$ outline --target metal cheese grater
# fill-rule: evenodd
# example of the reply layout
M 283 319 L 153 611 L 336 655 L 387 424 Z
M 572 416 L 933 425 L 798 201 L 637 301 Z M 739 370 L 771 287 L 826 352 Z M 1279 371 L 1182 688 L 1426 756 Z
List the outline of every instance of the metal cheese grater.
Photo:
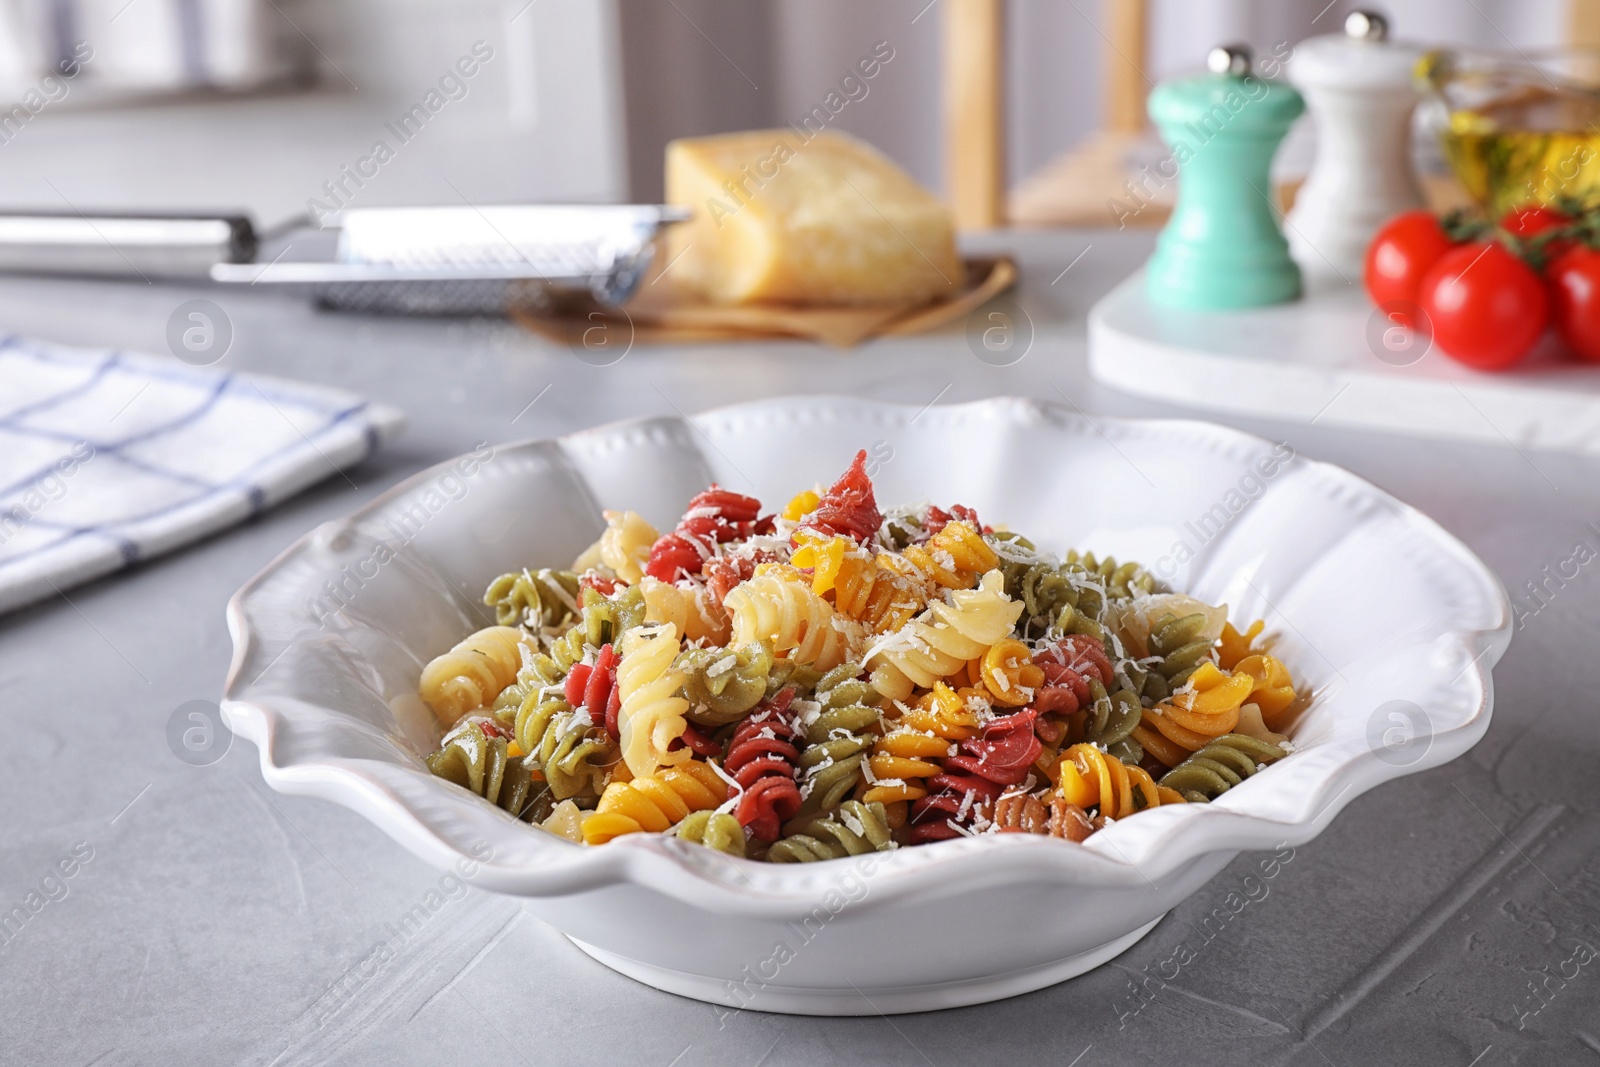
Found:
M 224 285 L 270 286 L 308 294 L 328 307 L 363 312 L 433 315 L 502 314 L 509 310 L 549 311 L 577 306 L 618 306 L 632 295 L 654 257 L 657 236 L 666 225 L 689 218 L 688 209 L 651 205 L 557 206 L 513 206 L 368 209 L 344 211 L 332 226 L 292 225 L 275 234 L 258 235 L 246 216 L 0 216 L 0 271 L 173 279 L 207 278 Z

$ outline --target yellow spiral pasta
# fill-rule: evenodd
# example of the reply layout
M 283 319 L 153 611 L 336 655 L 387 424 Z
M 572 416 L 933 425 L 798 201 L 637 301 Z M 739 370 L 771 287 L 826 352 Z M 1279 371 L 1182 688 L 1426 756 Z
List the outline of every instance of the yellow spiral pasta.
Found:
M 1264 621 L 1257 620 L 1242 634 L 1232 626 L 1231 622 L 1224 622 L 1218 642 L 1218 664 L 1225 670 L 1232 671 L 1241 660 L 1253 654 L 1254 650 L 1253 645 L 1264 629 Z
M 834 590 L 843 577 L 854 587 L 859 585 L 861 574 L 868 576 L 868 589 L 874 565 L 871 553 L 848 537 L 829 535 L 805 528 L 796 534 L 795 547 L 790 559 L 792 567 L 812 569 L 812 591 L 822 595 Z
M 874 570 L 864 581 L 865 587 L 853 591 L 852 600 L 860 605 L 858 617 L 876 633 L 885 633 L 901 628 L 925 608 L 936 587 L 908 560 L 896 553 L 882 552 L 876 556 Z
M 827 535 L 811 530 L 802 530 L 797 535 L 797 546 L 791 558 L 793 566 L 812 569 L 812 587 L 814 592 L 825 597 L 831 592 L 835 611 L 865 624 L 875 632 L 896 628 L 924 608 L 928 593 L 926 578 L 907 561 L 892 553 L 872 553 L 848 537 Z
M 638 585 L 644 599 L 646 624 L 672 623 L 686 639 L 720 646 L 729 642 L 730 622 L 725 611 L 707 592 L 704 587 L 688 587 L 662 581 L 647 575 L 639 580 Z
M 1099 807 L 1099 814 L 1117 819 L 1124 818 L 1148 807 L 1185 802 L 1183 796 L 1175 790 L 1157 785 L 1150 775 L 1138 766 L 1130 766 L 1088 743 L 1071 745 L 1062 755 L 1057 782 L 1057 793 L 1062 799 L 1083 809 Z
M 977 679 L 987 693 L 992 703 L 1015 707 L 1026 705 L 1032 700 L 1035 690 L 1044 683 L 1044 671 L 1033 663 L 1030 648 L 1023 642 L 1010 637 L 995 644 L 978 660 Z
M 684 673 L 672 665 L 680 649 L 677 628 L 669 623 L 658 627 L 630 629 L 622 638 L 617 676 L 620 699 L 618 723 L 623 760 L 634 778 L 652 775 L 662 768 L 686 763 L 694 755 L 686 746 L 670 752 L 668 747 L 684 733 L 689 702 L 678 694 L 685 680 Z
M 949 601 L 932 601 L 925 617 L 915 618 L 893 636 L 880 642 L 866 660 L 873 686 L 888 700 L 905 701 L 916 687 L 930 688 L 939 680 L 965 670 L 968 661 L 984 655 L 996 643 L 1008 637 L 1024 606 L 1006 597 L 1002 572 L 993 570 L 984 575 L 977 589 L 951 591 Z
M 840 611 L 862 622 L 875 634 L 899 629 L 925 608 L 931 591 L 927 579 L 900 555 L 884 552 L 876 555 L 870 568 L 843 568 L 836 582 L 835 601 Z
M 467 712 L 488 705 L 514 680 L 522 664 L 524 648 L 531 656 L 540 650 L 530 634 L 518 627 L 493 626 L 476 631 L 447 652 L 431 660 L 424 668 L 419 683 L 419 693 L 443 724 L 452 724 Z
M 883 624 L 894 607 L 897 590 L 892 580 L 880 583 L 878 579 L 882 569 L 877 561 L 869 556 L 848 556 L 841 560 L 837 574 L 833 578 L 834 601 L 836 609 L 851 618 L 877 626 Z M 919 602 L 909 597 L 901 597 L 912 615 L 920 609 Z
M 664 832 L 693 812 L 714 809 L 727 800 L 728 786 L 709 764 L 696 761 L 663 770 L 658 773 L 608 785 L 600 798 L 595 812 L 582 821 L 582 832 L 585 842 L 592 845 L 604 843 L 622 835 L 640 832 Z
M 1196 669 L 1189 679 L 1191 691 L 1178 694 L 1152 708 L 1144 709 L 1140 725 L 1134 728 L 1131 736 L 1149 753 L 1170 768 L 1215 738 L 1233 731 L 1239 720 L 1240 708 L 1249 698 L 1257 680 L 1248 673 L 1228 674 L 1212 663 L 1204 662 Z
M 759 643 L 796 663 L 813 665 L 819 672 L 831 670 L 849 658 L 850 646 L 844 619 L 836 616 L 832 607 L 799 578 L 792 568 L 771 568 L 731 590 L 722 604 L 730 616 L 735 644 Z
M 1275 730 L 1296 699 L 1296 694 L 1289 671 L 1281 661 L 1269 654 L 1253 654 L 1240 659 L 1232 670 L 1235 675 L 1249 675 L 1254 683 L 1244 702 L 1256 704 L 1266 726 Z
M 922 696 L 914 707 L 900 712 L 888 720 L 886 733 L 875 743 L 868 763 L 872 778 L 865 782 L 860 798 L 864 803 L 881 802 L 887 804 L 918 799 L 928 794 L 923 781 L 942 771 L 941 765 L 933 760 L 951 755 L 957 742 L 976 736 L 980 729 L 979 714 L 968 705 L 966 698 L 943 683 L 936 683 L 932 690 Z
M 814 490 L 804 490 L 792 497 L 783 510 L 782 515 L 787 520 L 796 522 L 817 509 L 821 502 L 821 495 Z
M 908 547 L 900 554 L 932 582 L 943 588 L 968 589 L 974 585 L 979 576 L 995 568 L 1000 559 L 974 526 L 964 521 L 952 520 L 923 544 Z
M 942 589 L 971 589 L 979 575 L 998 565 L 998 557 L 970 524 L 952 521 L 924 545 L 908 547 L 903 553 L 880 552 L 870 557 L 861 551 L 851 556 L 846 549 L 854 543 L 840 537 L 841 544 L 819 544 L 815 551 L 826 572 L 819 593 L 832 588 L 837 610 L 865 624 L 874 633 L 890 632 L 904 627 Z M 814 564 L 799 561 L 802 567 Z M 797 554 L 799 560 L 811 558 Z
M 820 594 L 831 588 L 841 560 L 853 550 L 865 552 L 852 539 L 827 534 L 811 529 L 801 529 L 795 533 L 789 562 L 793 567 L 813 570 L 813 589 Z

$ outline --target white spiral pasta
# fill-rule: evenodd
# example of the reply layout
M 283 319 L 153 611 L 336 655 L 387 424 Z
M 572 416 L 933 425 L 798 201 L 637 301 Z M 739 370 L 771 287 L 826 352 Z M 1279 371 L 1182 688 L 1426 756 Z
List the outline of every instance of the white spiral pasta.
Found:
M 637 584 L 644 573 L 644 566 L 648 561 L 651 548 L 660 535 L 639 513 L 631 511 L 608 511 L 602 512 L 608 524 L 599 541 L 600 559 L 618 578 L 629 584 Z
M 494 626 L 477 631 L 424 666 L 419 685 L 419 694 L 444 724 L 452 724 L 465 713 L 490 704 L 514 680 L 522 664 L 524 647 L 531 655 L 540 651 L 534 638 L 519 627 Z
M 778 574 L 768 573 L 751 579 L 734 588 L 724 599 L 723 606 L 731 618 L 735 642 L 739 644 L 761 643 L 777 654 L 825 672 L 838 666 L 848 658 L 851 650 L 846 628 L 859 626 L 842 616 L 837 617 L 832 607 L 806 584 L 786 579 Z
M 620 701 L 618 723 L 623 761 L 635 778 L 653 775 L 663 768 L 686 762 L 694 755 L 686 746 L 670 752 L 668 747 L 684 733 L 689 702 L 677 694 L 684 682 L 684 673 L 672 667 L 679 650 L 678 630 L 671 623 L 653 628 L 637 627 L 626 632 L 622 638 L 617 678 Z
M 571 571 L 580 574 L 593 570 L 605 571 L 629 584 L 636 584 L 642 575 L 651 548 L 659 536 L 656 530 L 636 512 L 607 510 L 602 513 L 608 525 L 599 538 L 585 549 L 573 562 Z
M 951 591 L 948 602 L 934 600 L 925 613 L 878 646 L 866 659 L 873 686 L 888 700 L 905 701 L 916 687 L 928 687 L 964 668 L 969 661 L 983 655 L 992 645 L 1010 635 L 1024 604 L 1009 599 L 1003 591 L 1004 579 L 999 569 L 986 573 L 976 589 Z
M 671 623 L 689 641 L 705 641 L 718 646 L 728 643 L 730 624 L 727 614 L 702 587 L 690 587 L 661 581 L 646 574 L 638 583 L 645 602 L 645 623 L 650 624 Z

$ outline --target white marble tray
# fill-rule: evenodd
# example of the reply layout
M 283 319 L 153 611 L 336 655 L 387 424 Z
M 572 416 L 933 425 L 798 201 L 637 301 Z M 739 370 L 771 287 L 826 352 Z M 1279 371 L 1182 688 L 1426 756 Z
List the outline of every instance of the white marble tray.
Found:
M 1389 325 L 1369 302 L 1358 281 L 1309 279 L 1307 296 L 1294 303 L 1243 311 L 1195 312 L 1160 307 L 1147 298 L 1142 271 L 1135 273 L 1094 306 L 1089 315 L 1089 367 L 1096 380 L 1125 391 L 1198 408 L 1438 437 L 1463 438 L 1521 449 L 1600 455 L 1600 367 L 1565 359 L 1551 336 L 1515 372 L 1481 373 L 1458 364 L 1424 341 L 1408 345 L 1404 333 L 1384 334 Z

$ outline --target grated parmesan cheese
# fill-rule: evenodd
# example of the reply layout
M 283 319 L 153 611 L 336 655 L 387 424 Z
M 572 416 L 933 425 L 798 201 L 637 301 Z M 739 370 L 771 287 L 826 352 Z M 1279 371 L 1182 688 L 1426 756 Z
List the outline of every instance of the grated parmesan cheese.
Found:
M 844 824 L 852 833 L 859 837 L 866 837 L 866 829 L 864 824 L 847 810 L 841 810 L 839 814 L 840 822 Z
M 730 787 L 730 794 L 727 800 L 715 810 L 717 814 L 724 814 L 731 813 L 736 807 L 744 791 L 744 787 L 734 778 L 728 774 L 716 760 L 707 760 L 708 764 L 720 778 L 724 780 Z

